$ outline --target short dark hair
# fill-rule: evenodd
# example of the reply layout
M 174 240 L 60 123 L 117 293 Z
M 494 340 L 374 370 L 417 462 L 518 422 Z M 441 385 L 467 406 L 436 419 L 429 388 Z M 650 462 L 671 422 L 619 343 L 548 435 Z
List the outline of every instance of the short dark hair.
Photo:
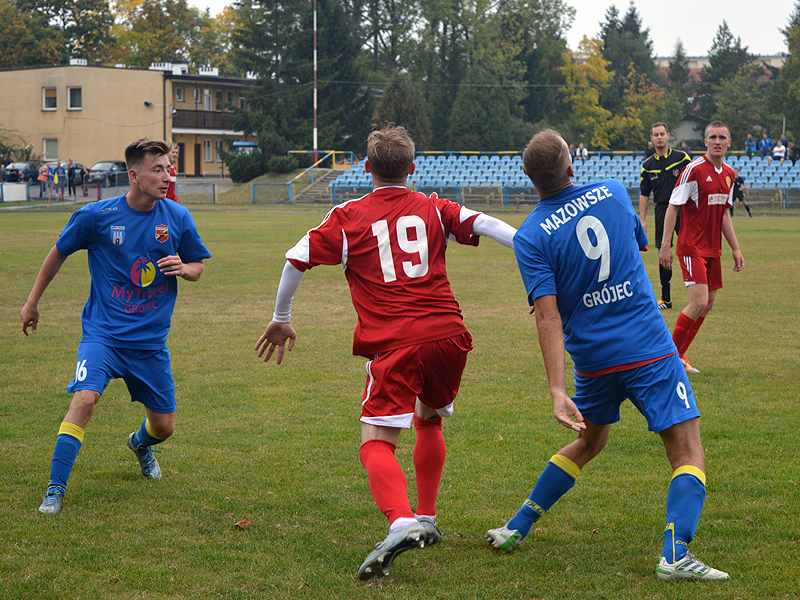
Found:
M 170 144 L 162 140 L 156 140 L 148 138 L 141 138 L 129 144 L 125 151 L 125 158 L 127 169 L 134 169 L 139 168 L 147 155 L 157 156 L 156 157 L 169 154 L 171 149 Z
M 569 185 L 570 181 L 568 171 L 571 161 L 565 140 L 556 130 L 546 129 L 536 134 L 530 141 L 523 154 L 523 169 L 537 190 L 546 193 L 556 193 Z
M 730 128 L 723 122 L 719 120 L 715 120 L 708 123 L 704 131 L 704 138 L 707 137 L 707 133 L 709 129 L 713 127 L 716 128 L 724 128 L 728 130 L 728 137 L 730 137 Z
M 393 121 L 380 126 L 376 126 L 367 138 L 367 158 L 369 162 L 371 172 L 382 181 L 399 183 L 405 181 L 413 164 L 415 155 L 415 143 L 403 126 L 397 126 Z
M 652 123 L 650 130 L 651 135 L 653 131 L 653 130 L 658 127 L 664 127 L 665 131 L 669 134 L 669 129 L 666 123 L 662 122 L 657 122 L 653 124 Z

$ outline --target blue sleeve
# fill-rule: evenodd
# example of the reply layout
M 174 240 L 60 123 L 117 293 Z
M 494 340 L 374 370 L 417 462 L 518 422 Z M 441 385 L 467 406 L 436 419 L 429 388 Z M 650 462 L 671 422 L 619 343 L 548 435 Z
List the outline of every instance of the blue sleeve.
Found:
M 196 226 L 190 212 L 187 209 L 183 218 L 183 229 L 178 250 L 178 254 L 183 262 L 190 263 L 195 262 L 199 262 L 212 256 L 205 246 L 196 229 Z
M 68 256 L 77 251 L 83 249 L 92 249 L 95 245 L 96 237 L 94 229 L 94 216 L 91 211 L 89 205 L 73 213 L 67 225 L 65 226 L 56 243 L 57 250 L 63 255 Z
M 528 235 L 527 230 L 520 230 L 514 237 L 514 250 L 530 307 L 534 304 L 535 299 L 547 295 L 556 295 L 555 273 L 547 258 L 543 253 L 541 244 L 537 244 L 535 239 Z

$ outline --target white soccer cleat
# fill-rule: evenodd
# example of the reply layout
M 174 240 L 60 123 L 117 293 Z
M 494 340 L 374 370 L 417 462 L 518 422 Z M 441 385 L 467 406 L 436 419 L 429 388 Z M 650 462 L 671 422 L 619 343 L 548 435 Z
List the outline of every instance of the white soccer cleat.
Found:
M 712 568 L 705 564 L 690 553 L 687 552 L 686 556 L 675 563 L 668 563 L 666 559 L 662 556 L 656 570 L 658 578 L 664 580 L 691 579 L 703 581 L 720 581 L 729 579 L 729 574 L 725 572 Z

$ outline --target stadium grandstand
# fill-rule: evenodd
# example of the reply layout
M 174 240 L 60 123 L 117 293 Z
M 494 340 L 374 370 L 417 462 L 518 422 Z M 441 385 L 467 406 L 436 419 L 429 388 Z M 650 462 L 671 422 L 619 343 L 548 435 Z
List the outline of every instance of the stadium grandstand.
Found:
M 535 203 L 538 199 L 534 188 L 522 170 L 522 152 L 488 153 L 445 152 L 441 153 L 418 153 L 416 159 L 417 169 L 408 179 L 408 187 L 427 194 L 434 192 L 464 204 L 476 200 L 513 205 Z M 786 208 L 786 198 L 800 198 L 800 162 L 794 166 L 788 159 L 781 166 L 777 160 L 770 164 L 767 158 L 731 154 L 726 157 L 726 162 L 744 177 L 749 196 L 758 201 L 763 200 L 770 203 L 777 201 Z M 638 202 L 640 170 L 643 154 L 597 153 L 584 160 L 574 163 L 575 184 L 580 185 L 607 178 L 620 180 L 630 192 L 632 200 Z M 335 203 L 362 196 L 371 190 L 371 176 L 365 172 L 363 159 L 329 184 L 332 198 Z

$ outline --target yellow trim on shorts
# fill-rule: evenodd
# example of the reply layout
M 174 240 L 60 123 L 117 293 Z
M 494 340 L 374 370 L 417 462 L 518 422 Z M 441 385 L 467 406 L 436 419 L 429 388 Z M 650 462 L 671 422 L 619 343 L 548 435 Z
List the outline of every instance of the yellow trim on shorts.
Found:
M 83 443 L 84 439 L 85 431 L 84 429 L 72 423 L 66 422 L 62 422 L 60 426 L 58 435 L 65 434 L 75 438 L 80 442 Z
M 161 440 L 166 439 L 155 435 L 154 434 L 150 426 L 150 422 L 148 417 L 145 421 L 145 427 L 148 434 L 152 437 L 156 439 Z
M 702 482 L 705 487 L 706 483 L 706 476 L 704 472 L 695 466 L 688 465 L 684 465 L 675 470 L 673 473 L 671 480 L 674 480 L 677 476 L 685 474 L 693 475 L 697 478 Z
M 557 454 L 552 456 L 550 460 L 553 464 L 560 468 L 576 480 L 580 473 L 580 468 L 570 459 L 562 455 Z

